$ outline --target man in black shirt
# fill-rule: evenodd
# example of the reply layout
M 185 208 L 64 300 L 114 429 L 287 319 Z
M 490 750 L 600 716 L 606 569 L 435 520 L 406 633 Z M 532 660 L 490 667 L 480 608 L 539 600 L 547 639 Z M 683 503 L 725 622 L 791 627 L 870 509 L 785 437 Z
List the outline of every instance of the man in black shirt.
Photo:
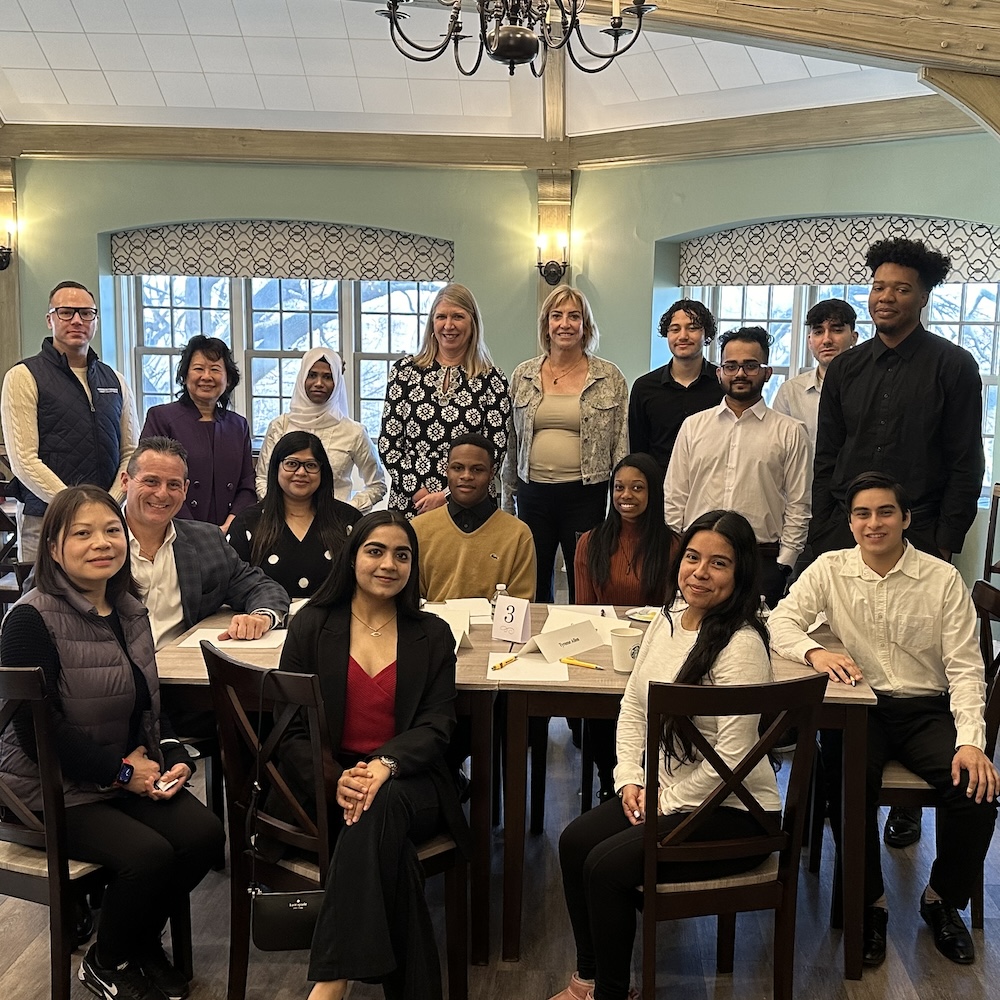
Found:
M 847 486 L 855 476 L 868 471 L 880 472 L 902 485 L 912 502 L 907 538 L 915 547 L 947 561 L 959 550 L 975 517 L 985 469 L 981 424 L 982 384 L 976 361 L 968 351 L 924 329 L 919 318 L 931 290 L 946 279 L 951 260 L 917 241 L 896 238 L 873 244 L 865 259 L 874 276 L 868 306 L 877 334 L 861 345 L 834 358 L 829 365 L 820 402 L 814 470 L 812 513 L 809 540 L 815 554 L 853 546 L 845 500 Z M 883 835 L 890 847 L 906 847 L 920 838 L 920 810 L 892 808 Z
M 924 329 L 919 315 L 928 300 L 930 290 L 944 280 L 951 264 L 948 258 L 916 241 L 893 239 L 873 244 L 865 260 L 874 275 L 868 306 L 877 334 L 856 348 L 835 357 L 829 366 L 820 403 L 814 473 L 810 540 L 816 553 L 853 546 L 844 500 L 847 484 L 861 472 L 878 471 L 901 483 L 912 501 L 912 520 L 906 536 L 918 548 L 947 560 L 960 549 L 976 514 L 985 469 L 981 425 L 982 385 L 977 364 L 968 351 Z
M 660 319 L 659 334 L 667 340 L 673 358 L 669 363 L 638 378 L 632 388 L 628 413 L 630 452 L 647 452 L 656 460 L 665 474 L 680 426 L 687 417 L 718 405 L 725 395 L 717 377 L 717 367 L 704 359 L 704 349 L 716 336 L 716 322 L 710 310 L 700 302 L 682 298 L 670 306 Z

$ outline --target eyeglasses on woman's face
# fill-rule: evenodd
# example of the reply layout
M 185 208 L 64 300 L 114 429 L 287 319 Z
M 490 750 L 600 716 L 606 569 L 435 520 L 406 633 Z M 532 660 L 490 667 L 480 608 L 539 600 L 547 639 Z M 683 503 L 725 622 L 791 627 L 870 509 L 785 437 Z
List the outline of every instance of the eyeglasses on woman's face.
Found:
M 310 475 L 318 474 L 320 470 L 320 464 L 314 460 L 300 460 L 292 458 L 286 458 L 281 461 L 281 468 L 286 472 L 292 474 L 296 473 L 300 468 Z

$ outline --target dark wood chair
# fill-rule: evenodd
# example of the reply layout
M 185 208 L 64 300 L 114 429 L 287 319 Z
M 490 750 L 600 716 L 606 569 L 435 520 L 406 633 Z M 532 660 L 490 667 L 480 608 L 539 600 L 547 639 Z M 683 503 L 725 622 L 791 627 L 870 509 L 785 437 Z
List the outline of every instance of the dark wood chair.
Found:
M 1000 573 L 1000 563 L 994 557 L 996 532 L 998 520 L 998 508 L 1000 508 L 1000 483 L 994 483 L 992 490 L 985 551 L 983 576 L 986 581 L 990 581 L 993 575 Z
M 231 873 L 231 927 L 228 1000 L 245 1000 L 250 940 L 250 897 L 247 891 L 254 871 L 258 881 L 277 891 L 320 890 L 325 884 L 331 857 L 331 839 L 328 817 L 336 783 L 331 770 L 321 762 L 332 762 L 325 712 L 318 676 L 258 667 L 235 660 L 204 641 L 201 645 L 208 671 L 221 746 L 227 804 Z M 450 1000 L 468 1000 L 468 866 L 452 839 L 441 835 L 417 848 L 426 875 L 445 874 L 448 988 Z M 322 763 L 313 769 L 310 797 L 317 805 L 315 817 L 309 815 L 278 771 L 276 751 L 289 726 L 301 712 L 309 730 L 313 760 Z M 274 862 L 254 853 L 248 839 L 249 821 L 256 798 L 256 834 L 283 846 L 292 856 Z M 258 717 L 262 707 L 274 712 L 266 732 L 258 738 Z M 259 772 L 261 791 L 256 791 Z
M 52 1000 L 69 1000 L 71 989 L 71 954 L 75 949 L 75 900 L 81 892 L 99 888 L 107 881 L 105 869 L 97 865 L 73 860 L 67 856 L 65 816 L 61 767 L 52 738 L 48 705 L 44 696 L 44 680 L 41 668 L 0 667 L 0 733 L 5 731 L 22 708 L 31 712 L 41 781 L 44 820 L 40 820 L 0 774 L 0 893 L 49 906 L 50 944 L 50 983 Z M 174 962 L 190 978 L 192 974 L 191 922 L 189 904 L 171 916 L 171 936 Z
M 827 677 L 817 676 L 763 685 L 732 686 L 649 684 L 646 762 L 657 762 L 663 722 L 672 717 L 690 740 L 694 749 L 715 768 L 721 779 L 714 791 L 680 825 L 660 841 L 655 823 L 644 825 L 644 874 L 642 886 L 643 997 L 655 999 L 656 927 L 659 920 L 718 914 L 717 972 L 731 973 L 734 959 L 737 912 L 774 909 L 773 993 L 776 1000 L 792 999 L 798 866 L 816 738 L 817 717 L 826 689 Z M 781 816 L 765 812 L 743 783 L 755 766 L 774 749 L 794 726 L 798 733 Z M 759 715 L 766 720 L 761 737 L 743 759 L 731 770 L 693 723 L 696 716 L 730 716 Z M 768 855 L 762 864 L 746 873 L 697 882 L 657 883 L 659 863 L 749 858 Z M 713 842 L 697 842 L 699 828 L 731 796 L 735 794 L 764 829 L 760 836 Z M 651 811 L 659 796 L 658 766 L 647 763 L 646 796 Z
M 1000 726 L 1000 698 L 997 691 L 997 656 L 994 650 L 992 623 L 1000 620 L 1000 590 L 982 579 L 974 585 L 972 595 L 979 620 L 979 638 L 986 676 L 987 694 L 985 711 L 986 737 L 985 754 L 992 760 L 995 754 L 998 730 Z M 886 763 L 883 773 L 879 805 L 922 808 L 936 806 L 939 800 L 933 787 L 897 761 L 892 760 Z M 983 873 L 981 872 L 971 900 L 971 915 L 973 928 L 983 928 Z M 941 814 L 935 809 L 936 827 Z

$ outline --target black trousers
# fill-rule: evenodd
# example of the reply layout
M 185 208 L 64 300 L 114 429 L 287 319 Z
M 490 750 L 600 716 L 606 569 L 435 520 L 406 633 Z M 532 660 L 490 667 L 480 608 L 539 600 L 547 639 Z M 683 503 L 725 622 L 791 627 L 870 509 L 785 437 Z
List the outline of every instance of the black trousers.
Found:
M 784 595 L 787 584 L 787 577 L 777 562 L 778 545 L 758 545 L 761 577 L 761 594 L 764 598 L 769 609 L 773 609 Z
M 533 536 L 536 558 L 536 583 L 535 602 L 551 603 L 554 596 L 554 568 L 557 549 L 561 546 L 567 569 L 569 604 L 575 603 L 574 560 L 578 535 L 590 530 L 604 520 L 607 504 L 608 486 L 606 482 L 586 486 L 581 482 L 555 483 L 529 483 L 518 479 L 517 508 L 519 518 L 527 524 Z
M 956 731 L 948 697 L 893 698 L 878 694 L 878 704 L 868 712 L 868 755 L 866 771 L 865 904 L 870 906 L 885 893 L 881 864 L 881 843 L 877 811 L 884 764 L 894 758 L 934 787 L 941 800 L 937 855 L 930 873 L 929 885 L 941 897 L 959 909 L 966 908 L 992 838 L 998 804 L 966 797 L 967 771 L 957 787 L 952 785 L 951 764 L 955 752 Z M 842 771 L 840 733 L 823 732 L 823 761 L 830 791 L 830 814 L 836 840 L 840 838 L 840 787 Z
M 435 938 L 424 895 L 424 877 L 414 844 L 430 838 L 442 825 L 439 797 L 430 775 L 389 779 L 378 791 L 369 809 L 355 825 L 341 828 L 333 855 L 324 898 L 311 949 L 309 979 L 316 982 L 345 979 L 382 983 L 387 1000 L 440 1000 L 442 993 L 440 966 Z
M 221 821 L 184 788 L 170 800 L 154 800 L 127 793 L 108 801 L 75 806 L 66 809 L 67 846 L 70 857 L 102 865 L 115 872 L 104 893 L 97 937 L 98 962 L 105 967 L 143 958 L 158 944 L 170 910 L 199 884 L 223 848 L 225 837 Z
M 577 972 L 582 978 L 595 980 L 594 1000 L 627 1000 L 639 897 L 636 888 L 643 879 L 643 825 L 632 827 L 624 814 L 621 802 L 616 797 L 574 819 L 560 835 L 559 850 L 565 896 L 577 950 Z M 720 862 L 661 864 L 658 878 L 665 883 L 720 877 L 752 869 L 762 862 L 764 857 Z M 755 835 L 763 832 L 755 819 L 741 809 L 721 808 L 703 831 L 702 840 L 719 840 Z M 685 813 L 657 817 L 658 831 L 664 836 L 685 818 Z

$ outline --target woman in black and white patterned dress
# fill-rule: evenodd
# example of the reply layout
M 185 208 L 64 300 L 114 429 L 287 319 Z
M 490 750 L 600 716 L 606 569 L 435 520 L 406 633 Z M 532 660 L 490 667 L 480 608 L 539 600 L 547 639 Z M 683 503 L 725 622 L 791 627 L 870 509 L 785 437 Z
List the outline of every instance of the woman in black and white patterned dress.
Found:
M 464 285 L 452 283 L 439 290 L 430 310 L 419 353 L 399 360 L 390 371 L 378 448 L 391 482 L 388 508 L 402 510 L 409 518 L 447 503 L 447 460 L 451 441 L 460 435 L 476 431 L 491 441 L 496 455 L 505 455 L 511 404 L 507 377 L 494 365 L 484 341 L 480 311 L 472 293 Z

